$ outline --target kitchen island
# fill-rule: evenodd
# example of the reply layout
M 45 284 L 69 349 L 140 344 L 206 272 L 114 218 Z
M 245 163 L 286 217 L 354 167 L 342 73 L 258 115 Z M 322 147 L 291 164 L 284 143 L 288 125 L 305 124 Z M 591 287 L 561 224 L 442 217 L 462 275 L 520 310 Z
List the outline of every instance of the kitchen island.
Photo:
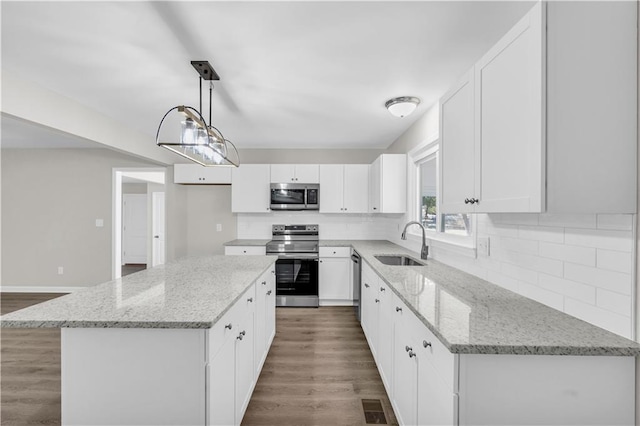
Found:
M 124 424 L 173 425 L 232 424 L 240 422 L 275 333 L 275 282 L 273 266 L 277 258 L 266 256 L 210 256 L 187 258 L 162 266 L 146 270 L 2 316 L 2 327 L 61 328 L 62 374 L 62 423 L 66 425 Z

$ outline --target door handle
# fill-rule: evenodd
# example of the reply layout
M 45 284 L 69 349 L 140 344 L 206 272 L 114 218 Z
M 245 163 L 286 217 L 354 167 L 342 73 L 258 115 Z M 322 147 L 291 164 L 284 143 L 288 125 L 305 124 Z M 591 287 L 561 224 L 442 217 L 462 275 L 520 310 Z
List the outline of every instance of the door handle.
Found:
M 159 235 L 155 235 L 154 237 L 155 239 L 159 239 L 160 238 Z

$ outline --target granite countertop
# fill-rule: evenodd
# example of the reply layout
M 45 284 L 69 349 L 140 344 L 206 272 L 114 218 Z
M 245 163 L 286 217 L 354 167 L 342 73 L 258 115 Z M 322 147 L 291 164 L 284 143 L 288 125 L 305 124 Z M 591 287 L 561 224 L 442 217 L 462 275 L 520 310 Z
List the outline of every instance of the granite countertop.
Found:
M 425 260 L 426 266 L 391 266 L 382 264 L 373 256 L 380 254 L 405 254 L 419 260 L 421 255 L 387 241 L 351 241 L 351 245 L 371 268 L 383 279 L 400 298 L 452 353 L 467 354 L 604 355 L 631 356 L 640 355 L 639 344 L 471 275 L 431 259 Z
M 119 279 L 83 289 L 65 296 L 7 314 L 0 317 L 1 327 L 50 328 L 71 327 L 84 328 L 211 328 L 217 321 L 263 273 L 269 269 L 278 259 L 274 256 L 208 256 L 187 258 L 132 274 Z
M 269 239 L 235 239 L 237 240 L 232 240 L 224 243 L 223 245 L 226 246 L 266 246 L 266 244 L 270 241 L 272 240 Z

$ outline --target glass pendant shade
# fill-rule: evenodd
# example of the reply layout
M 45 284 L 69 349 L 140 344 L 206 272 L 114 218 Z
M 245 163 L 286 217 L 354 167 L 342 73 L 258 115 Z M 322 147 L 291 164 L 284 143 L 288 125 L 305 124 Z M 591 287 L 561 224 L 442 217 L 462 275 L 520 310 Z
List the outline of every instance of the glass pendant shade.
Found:
M 207 125 L 205 120 L 196 109 L 186 106 L 176 106 L 167 112 L 163 118 L 158 129 L 156 140 L 157 145 L 161 146 L 204 166 L 231 166 L 236 167 L 240 164 L 237 150 L 234 145 L 227 141 L 217 128 Z M 168 129 L 180 129 L 179 141 L 175 141 L 176 131 Z

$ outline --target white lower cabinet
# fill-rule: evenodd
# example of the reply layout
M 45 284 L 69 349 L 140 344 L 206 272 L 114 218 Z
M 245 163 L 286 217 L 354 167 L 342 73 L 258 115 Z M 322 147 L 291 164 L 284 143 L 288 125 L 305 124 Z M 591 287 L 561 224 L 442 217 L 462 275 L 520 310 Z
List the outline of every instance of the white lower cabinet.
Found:
M 628 356 L 574 356 L 483 354 L 453 354 L 447 348 L 369 265 L 363 262 L 362 275 L 362 326 L 400 425 L 508 425 L 551 424 L 576 425 L 629 425 L 634 423 L 635 391 L 635 358 Z
M 353 305 L 352 266 L 350 256 L 351 251 L 350 247 L 320 247 L 319 252 L 319 268 L 318 272 L 319 284 L 319 301 L 321 306 L 342 305 Z
M 254 388 L 275 333 L 275 271 L 272 266 L 249 290 L 248 289 L 209 332 L 209 361 L 207 367 L 207 425 L 227 425 L 240 424 L 250 400 Z
M 266 246 L 225 246 L 225 255 L 266 255 Z

